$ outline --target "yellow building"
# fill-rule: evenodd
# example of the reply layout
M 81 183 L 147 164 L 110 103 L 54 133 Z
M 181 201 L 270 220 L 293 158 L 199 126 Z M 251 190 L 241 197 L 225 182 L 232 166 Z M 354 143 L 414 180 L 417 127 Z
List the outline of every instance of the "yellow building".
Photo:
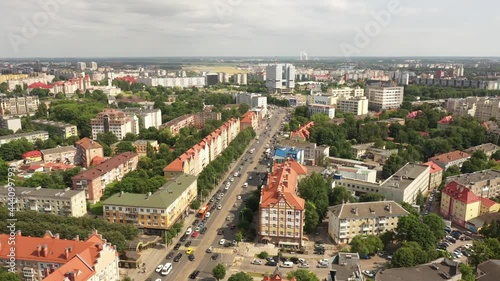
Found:
M 104 218 L 111 223 L 129 223 L 134 224 L 143 229 L 147 234 L 160 234 L 171 227 L 180 219 L 187 215 L 191 203 L 197 196 L 197 177 L 185 174 L 179 176 L 162 186 L 158 191 L 153 194 L 143 194 L 121 193 L 115 194 L 103 202 Z
M 133 142 L 132 143 L 132 144 L 136 150 L 135 152 L 141 157 L 147 155 L 147 151 L 148 143 L 152 148 L 153 150 L 156 154 L 159 150 L 159 146 L 158 141 L 154 140 L 137 140 Z M 117 146 L 121 142 L 117 142 L 113 144 L 110 147 L 115 154 L 116 152 Z
M 440 210 L 441 215 L 455 223 L 465 227 L 466 222 L 483 214 L 491 212 L 498 211 L 500 207 L 497 203 L 487 198 L 482 198 L 478 196 L 465 186 L 453 181 L 452 181 L 442 190 Z
M 0 83 L 7 82 L 5 81 L 12 80 L 18 80 L 27 78 L 29 76 L 26 74 L 9 74 L 5 75 L 0 75 Z
M 74 136 L 78 136 L 77 127 L 78 126 L 67 123 L 53 121 L 43 120 L 33 120 L 32 123 L 40 125 L 43 129 L 48 129 L 45 127 L 48 127 L 56 129 L 56 133 L 61 137 L 65 139 Z
M 378 235 L 388 231 L 392 231 L 396 229 L 398 224 L 399 218 L 409 214 L 406 210 L 394 201 L 381 201 L 377 202 L 351 203 L 337 205 L 329 208 L 328 217 L 329 221 L 328 228 L 329 235 L 336 244 L 350 243 L 352 238 L 358 235 Z

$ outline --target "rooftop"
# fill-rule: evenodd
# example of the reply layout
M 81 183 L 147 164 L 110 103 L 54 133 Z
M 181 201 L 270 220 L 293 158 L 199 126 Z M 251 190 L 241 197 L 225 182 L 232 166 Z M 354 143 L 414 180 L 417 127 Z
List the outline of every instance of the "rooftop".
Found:
M 25 138 L 43 134 L 48 136 L 48 132 L 46 131 L 32 131 L 34 132 L 29 132 L 16 134 L 12 134 L 8 135 L 0 136 L 0 140 L 8 140 L 14 138 L 21 138 L 25 137 Z
M 363 280 L 363 277 L 361 273 L 360 266 L 360 258 L 358 253 L 350 253 L 340 252 L 335 256 L 333 257 L 331 265 L 331 269 L 330 274 L 333 280 L 351 280 L 355 281 L 359 280 Z
M 475 152 L 479 150 L 481 150 L 485 152 L 486 153 L 490 152 L 494 152 L 500 149 L 500 147 L 494 144 L 490 143 L 487 143 L 483 144 L 466 149 L 463 151 L 472 155 Z
M 102 149 L 102 147 L 100 144 L 93 140 L 86 137 L 85 137 L 75 143 L 78 145 L 82 147 L 87 150 L 92 149 Z
M 435 156 L 428 159 L 428 161 L 438 162 L 443 163 L 448 163 L 461 159 L 470 158 L 470 154 L 457 150 L 455 151 L 454 151 L 438 155 Z
M 125 152 L 114 157 L 92 168 L 77 175 L 72 178 L 74 180 L 92 180 L 104 175 L 112 170 L 137 156 L 137 154 L 132 152 Z
M 494 170 L 483 170 L 481 171 L 480 171 L 453 176 L 447 178 L 447 182 L 455 181 L 456 182 L 462 185 L 467 186 L 468 186 L 480 183 L 488 184 L 488 181 L 494 180 L 500 178 L 500 171 Z
M 499 279 L 500 273 L 500 260 L 495 260 L 491 259 L 479 264 L 478 263 L 477 270 L 478 274 L 477 279 L 477 281 L 496 281 Z
M 435 267 L 431 264 L 417 265 L 417 266 L 405 268 L 397 268 L 385 269 L 377 273 L 375 277 L 375 281 L 423 281 L 421 280 L 430 281 L 444 281 L 454 276 L 461 274 L 458 270 L 458 266 L 451 266 L 444 262 L 435 263 Z
M 150 196 L 145 194 L 119 193 L 115 194 L 103 202 L 102 205 L 124 206 L 128 206 L 152 208 L 165 209 L 171 205 L 187 188 L 197 181 L 197 177 L 191 175 L 183 174 L 168 182 L 164 185 L 156 192 Z
M 395 173 L 384 182 L 382 184 L 383 187 L 392 188 L 399 188 L 404 189 L 410 185 L 415 179 L 424 173 L 429 173 L 430 169 L 427 165 L 412 163 L 408 163 Z
M 437 172 L 443 171 L 443 170 L 440 166 L 435 163 L 431 161 L 427 162 L 422 164 L 426 165 L 430 167 L 430 173 L 433 174 Z
M 359 144 L 351 146 L 353 148 L 351 149 L 362 150 L 367 150 L 369 148 L 373 147 L 375 143 L 373 142 L 369 142 L 371 143 L 367 143 Z
M 16 195 L 18 198 L 25 197 L 35 197 L 54 198 L 65 198 L 69 199 L 80 193 L 85 192 L 82 190 L 72 190 L 68 188 L 64 189 L 53 189 L 37 187 L 36 188 L 26 187 L 16 187 Z M 9 191 L 6 185 L 2 188 L 0 188 L 0 195 L 7 195 Z
M 32 120 L 33 123 L 38 124 L 53 126 L 60 127 L 76 127 L 76 125 L 71 124 L 62 122 L 52 121 L 40 119 L 38 120 Z
M 71 152 L 76 152 L 76 148 L 73 146 L 65 146 L 61 147 L 58 147 L 50 149 L 41 150 L 41 153 L 45 155 L 48 154 L 60 153 Z
M 329 208 L 329 210 L 332 214 L 340 219 L 347 219 L 354 218 L 358 219 L 378 217 L 393 216 L 401 216 L 409 214 L 406 210 L 394 201 L 379 201 L 377 202 L 349 203 L 337 205 Z
M 493 213 L 488 213 L 484 214 L 472 219 L 467 222 L 468 223 L 473 225 L 478 229 L 482 227 L 486 224 L 488 224 L 492 222 L 493 221 L 500 220 L 500 212 L 495 212 Z
M 466 204 L 470 204 L 473 203 L 478 202 L 482 199 L 481 198 L 474 194 L 474 193 L 464 186 L 454 181 L 448 183 L 442 191 L 445 194 L 456 200 L 458 200 Z

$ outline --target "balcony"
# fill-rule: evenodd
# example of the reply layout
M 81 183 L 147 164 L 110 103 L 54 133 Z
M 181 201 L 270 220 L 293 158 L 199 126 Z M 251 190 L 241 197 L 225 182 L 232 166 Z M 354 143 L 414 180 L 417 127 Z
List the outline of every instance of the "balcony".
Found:
M 44 211 L 48 211 L 48 212 L 52 211 L 52 207 L 50 206 L 46 206 L 45 208 L 44 206 Z
M 38 210 L 38 206 L 34 205 L 35 206 L 30 206 L 29 210 L 30 209 L 32 211 L 37 211 Z
M 363 226 L 362 229 L 362 231 L 367 231 L 371 230 L 371 227 L 369 226 Z

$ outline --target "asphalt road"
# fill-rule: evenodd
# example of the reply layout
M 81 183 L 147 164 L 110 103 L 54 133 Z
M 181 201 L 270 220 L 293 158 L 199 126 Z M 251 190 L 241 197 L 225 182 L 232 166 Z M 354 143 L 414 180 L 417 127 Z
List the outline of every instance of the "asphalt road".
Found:
M 240 213 L 243 204 L 243 200 L 238 200 L 236 196 L 241 195 L 243 199 L 249 196 L 251 192 L 255 190 L 260 182 L 256 172 L 265 172 L 267 169 L 267 162 L 259 162 L 266 148 L 266 144 L 270 141 L 274 133 L 279 129 L 283 119 L 285 116 L 285 112 L 277 113 L 278 109 L 271 113 L 270 128 L 266 129 L 267 119 L 256 133 L 260 140 L 254 140 L 249 146 L 248 150 L 233 167 L 229 178 L 233 176 L 233 172 L 240 170 L 240 176 L 235 178 L 226 194 L 220 201 L 222 208 L 221 210 L 214 209 L 210 217 L 204 225 L 209 229 L 206 233 L 195 238 L 190 237 L 184 242 L 180 242 L 183 246 L 177 251 L 172 251 L 173 246 L 166 251 L 165 256 L 171 251 L 175 253 L 182 253 L 183 255 L 179 262 L 164 259 L 156 261 L 148 261 L 158 265 L 170 262 L 173 264 L 173 270 L 166 276 L 162 276 L 155 272 L 148 277 L 154 281 L 158 279 L 163 281 L 170 280 L 188 280 L 191 273 L 195 270 L 199 270 L 198 279 L 204 277 L 211 276 L 211 270 L 218 262 L 230 266 L 234 260 L 235 250 L 232 246 L 227 248 L 219 244 L 220 239 L 223 238 L 227 241 L 233 241 L 237 229 L 231 230 L 227 225 L 233 223 L 237 225 Z M 190 247 L 194 250 L 195 260 L 189 261 L 185 252 L 187 248 L 183 245 L 188 241 L 192 241 Z M 219 253 L 218 260 L 211 260 L 212 255 L 205 252 L 211 245 L 215 248 L 214 253 Z M 224 228 L 224 235 L 217 235 L 218 228 Z M 222 182 L 217 190 L 224 190 L 224 183 Z M 253 154 L 247 153 L 252 148 L 256 148 Z M 246 188 L 242 187 L 246 181 L 250 185 Z M 228 221 L 227 218 L 230 214 L 234 219 Z M 247 179 L 252 174 L 252 180 Z M 233 206 L 237 202 L 237 209 Z

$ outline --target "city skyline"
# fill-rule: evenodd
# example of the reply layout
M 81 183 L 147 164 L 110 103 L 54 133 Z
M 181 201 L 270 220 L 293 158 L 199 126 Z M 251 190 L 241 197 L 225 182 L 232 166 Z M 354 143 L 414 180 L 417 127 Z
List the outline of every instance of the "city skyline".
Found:
M 128 1 L 106 0 L 90 4 L 81 0 L 56 0 L 21 2 L 9 0 L 0 2 L 0 9 L 11 12 L 4 14 L 1 34 L 4 39 L 0 44 L 0 58 L 52 57 L 146 57 L 191 57 L 286 56 L 299 57 L 301 51 L 307 52 L 309 59 L 316 57 L 411 57 L 432 56 L 487 57 L 500 56 L 500 51 L 495 48 L 499 40 L 480 27 L 493 25 L 498 20 L 493 13 L 500 4 L 492 2 L 489 9 L 483 10 L 481 14 L 470 14 L 466 1 L 402 1 L 398 0 L 372 1 L 321 0 L 311 3 L 301 0 L 292 3 L 281 0 L 263 1 L 218 0 L 210 1 L 195 0 L 184 3 L 169 0 L 159 3 L 155 1 Z

